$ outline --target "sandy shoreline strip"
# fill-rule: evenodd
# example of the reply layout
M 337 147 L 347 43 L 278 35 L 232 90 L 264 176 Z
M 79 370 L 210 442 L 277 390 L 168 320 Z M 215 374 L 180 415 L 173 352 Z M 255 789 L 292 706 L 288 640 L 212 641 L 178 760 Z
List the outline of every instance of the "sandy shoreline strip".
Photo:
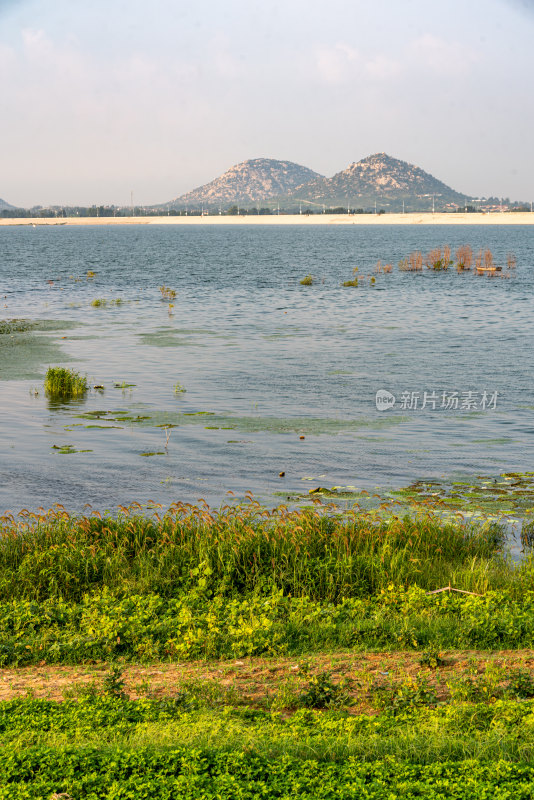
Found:
M 324 214 L 304 215 L 208 216 L 110 217 L 24 218 L 0 218 L 0 226 L 58 226 L 133 225 L 300 225 L 308 226 L 325 225 L 515 225 L 534 225 L 534 212 L 504 212 L 500 213 L 426 213 L 334 215 Z

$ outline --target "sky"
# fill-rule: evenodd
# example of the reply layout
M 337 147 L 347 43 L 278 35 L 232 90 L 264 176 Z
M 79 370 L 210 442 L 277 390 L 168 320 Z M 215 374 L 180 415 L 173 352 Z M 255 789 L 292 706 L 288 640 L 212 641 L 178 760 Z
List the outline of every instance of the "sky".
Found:
M 383 152 L 421 167 L 457 190 L 477 197 L 494 195 L 529 201 L 534 199 L 534 98 L 532 88 L 534 25 L 534 0 L 402 0 L 383 0 L 377 4 L 360 0 L 205 0 L 201 3 L 179 0 L 92 0 L 86 3 L 61 0 L 0 0 L 0 198 L 19 206 L 59 204 L 130 204 L 131 192 L 137 205 L 163 203 L 212 179 L 237 162 L 260 157 L 292 160 L 329 176 L 372 153 Z

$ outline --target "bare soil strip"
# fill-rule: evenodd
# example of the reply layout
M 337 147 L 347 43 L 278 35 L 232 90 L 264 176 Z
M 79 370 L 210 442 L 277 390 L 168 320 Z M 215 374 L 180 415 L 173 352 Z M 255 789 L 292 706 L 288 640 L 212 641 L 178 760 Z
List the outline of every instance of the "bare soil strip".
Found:
M 368 700 L 368 688 L 384 683 L 424 675 L 440 701 L 447 695 L 447 680 L 465 674 L 482 674 L 489 664 L 508 670 L 519 669 L 534 671 L 534 650 L 486 652 L 478 651 L 453 651 L 439 653 L 445 663 L 435 670 L 420 665 L 421 653 L 407 652 L 352 654 L 344 652 L 311 656 L 305 659 L 285 658 L 268 659 L 254 658 L 215 662 L 132 664 L 123 664 L 124 687 L 132 700 L 147 695 L 157 698 L 174 697 L 188 683 L 214 684 L 224 692 L 232 692 L 230 701 L 263 708 L 284 684 L 296 691 L 303 689 L 310 676 L 328 672 L 333 682 L 348 681 L 347 689 L 353 700 L 352 713 L 374 712 Z M 79 695 L 91 687 L 99 690 L 111 665 L 101 662 L 77 666 L 45 665 L 6 669 L 0 669 L 0 700 L 10 700 L 30 694 L 37 698 L 60 700 Z

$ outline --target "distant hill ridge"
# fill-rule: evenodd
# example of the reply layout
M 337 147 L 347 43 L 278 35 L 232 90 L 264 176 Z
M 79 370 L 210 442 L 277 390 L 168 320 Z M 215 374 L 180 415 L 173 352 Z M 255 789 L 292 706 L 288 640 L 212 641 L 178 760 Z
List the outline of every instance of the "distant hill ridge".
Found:
M 195 209 L 219 207 L 224 210 L 233 205 L 248 207 L 263 205 L 272 207 L 277 204 L 284 208 L 300 206 L 304 208 L 333 207 L 369 208 L 376 204 L 389 210 L 432 208 L 443 208 L 450 204 L 463 205 L 470 201 L 470 197 L 453 189 L 419 167 L 383 153 L 376 153 L 350 165 L 329 179 L 310 169 L 292 162 L 269 159 L 252 159 L 236 165 L 211 182 L 177 198 L 164 206 Z
M 0 197 L 0 210 L 9 209 L 11 209 L 16 208 L 2 199 Z
M 191 207 L 198 208 L 202 205 L 207 208 L 221 206 L 225 208 L 234 204 L 254 205 L 278 196 L 284 196 L 301 185 L 322 176 L 310 169 L 290 161 L 259 158 L 245 161 L 233 166 L 222 175 L 209 183 L 176 198 L 167 205 L 177 208 Z

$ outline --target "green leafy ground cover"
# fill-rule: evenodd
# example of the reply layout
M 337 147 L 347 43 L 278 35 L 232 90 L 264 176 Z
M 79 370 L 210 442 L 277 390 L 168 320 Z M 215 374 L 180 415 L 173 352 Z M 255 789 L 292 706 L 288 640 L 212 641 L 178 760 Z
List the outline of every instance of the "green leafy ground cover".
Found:
M 413 709 L 400 714 L 346 716 L 343 712 L 302 710 L 287 718 L 280 714 L 227 707 L 223 709 L 187 709 L 181 697 L 163 701 L 144 700 L 132 701 L 106 696 L 58 703 L 30 698 L 0 705 L 0 728 L 5 749 L 0 764 L 0 798 L 49 798 L 62 792 L 73 798 L 293 798 L 477 798 L 532 798 L 533 704 L 501 701 L 491 706 L 479 704 L 431 709 Z
M 86 595 L 78 602 L 52 598 L 41 601 L 18 599 L 0 603 L 0 666 L 41 663 L 68 664 L 112 658 L 140 661 L 166 660 L 175 661 L 267 655 L 295 655 L 346 648 L 357 650 L 423 650 L 428 647 L 446 648 L 514 649 L 534 646 L 534 591 L 527 591 L 521 598 L 508 591 L 488 592 L 484 597 L 428 595 L 421 589 L 393 590 L 370 599 L 348 598 L 336 604 L 318 602 L 306 597 L 291 598 L 280 593 L 243 599 L 217 596 L 211 598 L 203 587 L 180 598 L 166 598 L 156 594 L 117 596 L 106 590 Z
M 381 759 L 367 764 L 351 758 L 342 763 L 330 764 L 287 757 L 274 759 L 233 752 L 213 753 L 177 747 L 164 751 L 148 749 L 103 751 L 66 749 L 59 752 L 47 749 L 9 755 L 0 766 L 0 778 L 5 782 L 0 797 L 6 800 L 61 797 L 61 790 L 68 788 L 67 797 L 94 800 L 103 798 L 147 800 L 179 798 L 186 800 L 258 800 L 262 798 L 304 799 L 337 798 L 360 800 L 393 800 L 397 798 L 413 798 L 475 800 L 490 798 L 497 800 L 531 800 L 534 768 L 527 764 L 513 764 L 503 761 L 489 763 L 465 762 L 446 762 L 428 765 L 399 762 L 395 759 Z

